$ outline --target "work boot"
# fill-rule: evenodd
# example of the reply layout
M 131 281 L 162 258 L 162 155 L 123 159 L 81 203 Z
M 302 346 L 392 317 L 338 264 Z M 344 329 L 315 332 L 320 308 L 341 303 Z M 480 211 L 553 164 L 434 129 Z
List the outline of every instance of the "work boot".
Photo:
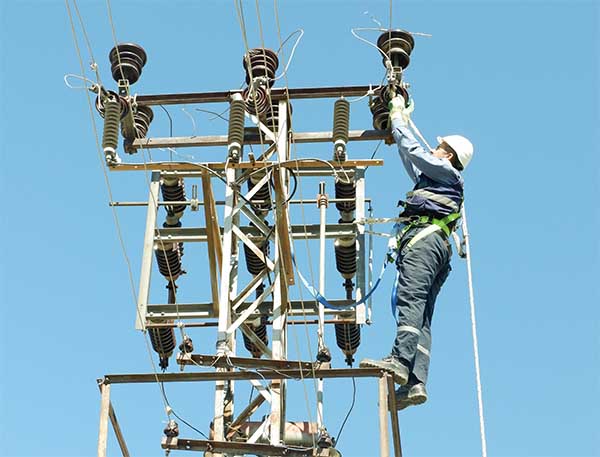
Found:
M 418 383 L 411 386 L 405 385 L 398 388 L 395 393 L 396 401 L 396 410 L 403 410 L 409 406 L 422 404 L 427 401 L 427 393 L 424 383 Z
M 391 356 L 389 356 L 380 360 L 364 359 L 360 362 L 359 366 L 362 368 L 380 368 L 392 374 L 395 382 L 400 385 L 403 385 L 407 383 L 409 375 L 409 369 L 397 359 Z

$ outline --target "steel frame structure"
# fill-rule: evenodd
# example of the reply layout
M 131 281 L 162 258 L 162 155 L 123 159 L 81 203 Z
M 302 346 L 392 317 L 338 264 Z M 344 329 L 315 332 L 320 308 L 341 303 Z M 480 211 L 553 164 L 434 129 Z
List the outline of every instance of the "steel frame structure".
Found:
M 332 369 L 328 363 L 292 362 L 287 359 L 287 326 L 291 323 L 300 324 L 317 323 L 321 335 L 325 324 L 342 322 L 362 325 L 368 322 L 368 311 L 365 302 L 349 310 L 354 301 L 346 299 L 328 300 L 336 309 L 325 309 L 321 304 L 290 299 L 289 288 L 298 281 L 293 252 L 293 239 L 320 239 L 323 251 L 324 239 L 351 236 L 356 238 L 357 265 L 355 297 L 357 302 L 366 295 L 368 285 L 366 264 L 369 258 L 365 236 L 365 178 L 365 167 L 383 165 L 383 160 L 307 161 L 290 158 L 290 142 L 307 143 L 332 141 L 332 132 L 290 132 L 287 105 L 292 98 L 325 98 L 363 95 L 372 86 L 272 90 L 270 95 L 278 102 L 278 125 L 275 133 L 258 119 L 247 114 L 258 127 L 244 129 L 244 144 L 264 144 L 268 147 L 257 160 L 233 162 L 189 162 L 107 163 L 111 171 L 142 171 L 151 172 L 137 305 L 136 329 L 140 330 L 175 326 L 192 327 L 217 326 L 216 355 L 180 354 L 177 361 L 182 370 L 188 366 L 211 366 L 216 371 L 150 375 L 106 375 L 99 383 L 102 396 L 98 456 L 105 456 L 108 418 L 112 424 L 124 456 L 129 455 L 109 398 L 111 384 L 123 382 L 156 382 L 215 381 L 214 417 L 210 441 L 164 438 L 162 448 L 169 450 L 201 450 L 212 456 L 234 456 L 249 453 L 257 455 L 335 456 L 334 449 L 324 447 L 299 451 L 285 445 L 286 413 L 286 382 L 296 378 L 375 377 L 379 379 L 379 407 L 381 456 L 389 456 L 387 412 L 391 415 L 395 457 L 401 455 L 400 438 L 392 378 L 379 370 L 351 369 Z M 207 242 L 211 299 L 208 303 L 149 303 L 155 246 L 165 243 Z M 343 170 L 354 182 L 356 189 L 355 223 L 327 224 L 323 212 L 320 224 L 300 225 L 291 223 L 289 211 L 290 168 L 296 170 L 298 180 L 306 176 L 332 177 Z M 204 201 L 194 199 L 181 203 L 204 207 L 205 227 L 157 228 L 158 210 L 167 203 L 159 201 L 160 182 L 166 175 L 200 179 Z M 211 102 L 227 102 L 236 91 L 225 92 L 136 96 L 137 102 L 147 104 L 181 104 Z M 228 144 L 227 136 L 136 139 L 133 148 L 224 146 Z M 270 403 L 270 413 L 245 443 L 231 441 L 230 427 L 242 425 L 263 402 Z M 273 185 L 273 228 L 253 211 L 249 201 L 269 179 Z M 266 266 L 246 284 L 241 284 L 238 269 L 240 244 L 247 246 Z M 261 395 L 234 420 L 234 383 L 237 379 L 249 381 Z M 236 358 L 236 330 L 246 335 L 263 354 L 263 359 Z M 267 316 L 272 329 L 271 345 L 267 348 L 247 323 L 261 316 Z M 390 132 L 368 130 L 349 132 L 349 141 L 369 141 L 387 139 Z M 216 177 L 225 182 L 222 223 L 219 223 L 212 181 Z M 323 384 L 320 380 L 317 395 L 317 427 L 321 432 L 326 424 L 323 415 Z M 262 178 L 252 184 L 245 195 L 239 190 L 252 171 L 265 169 Z M 254 299 L 249 299 L 268 274 L 270 279 L 268 287 Z M 265 255 L 259 246 L 266 240 L 273 244 L 272 256 Z M 268 443 L 256 443 L 260 436 L 268 433 Z M 319 276 L 324 281 L 325 267 L 321 262 Z M 251 225 L 243 225 L 241 216 L 247 219 Z M 259 381 L 271 380 L 267 388 Z M 255 371 L 237 371 L 248 367 Z M 316 317 L 311 323 L 306 316 Z

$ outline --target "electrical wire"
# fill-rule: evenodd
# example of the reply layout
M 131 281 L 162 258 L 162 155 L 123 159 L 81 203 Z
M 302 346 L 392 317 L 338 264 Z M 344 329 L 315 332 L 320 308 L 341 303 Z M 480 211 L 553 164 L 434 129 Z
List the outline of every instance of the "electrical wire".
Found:
M 160 389 L 161 387 L 162 394 L 166 401 L 171 414 L 172 414 L 183 423 L 198 433 L 207 440 L 209 440 L 209 437 L 197 428 L 192 425 L 176 413 L 169 403 L 163 381 L 159 381 Z
M 356 395 L 356 382 L 354 377 L 352 377 L 353 391 L 351 404 L 349 409 L 345 416 L 345 417 L 341 425 L 337 435 L 334 441 L 334 445 L 336 446 L 339 444 L 339 440 L 348 419 L 349 419 L 350 415 L 352 412 L 355 405 Z
M 128 257 L 123 237 L 117 212 L 115 207 L 111 207 L 114 222 L 118 240 L 126 263 L 131 291 L 138 318 L 142 321 L 140 312 L 137 306 L 137 302 L 136 298 L 137 294 L 133 278 L 131 263 Z M 106 168 L 106 164 L 102 156 L 102 151 L 100 145 L 98 131 L 95 120 L 92 101 L 87 90 L 86 95 L 92 127 L 96 144 L 97 155 L 102 169 L 109 200 L 113 201 L 112 191 Z M 82 77 L 85 77 L 85 70 L 77 38 L 77 35 L 70 6 L 68 0 L 64 0 L 69 18 L 74 43 L 80 66 Z M 150 348 L 147 332 L 144 332 L 146 346 L 155 377 L 158 384 L 158 373 L 155 366 Z M 167 403 L 163 396 L 163 402 L 167 407 Z

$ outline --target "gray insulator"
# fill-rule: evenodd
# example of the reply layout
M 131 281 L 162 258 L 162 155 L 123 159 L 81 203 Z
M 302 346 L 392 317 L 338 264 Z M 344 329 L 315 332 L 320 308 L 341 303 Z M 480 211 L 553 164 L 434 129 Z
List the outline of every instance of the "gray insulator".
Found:
M 185 187 L 183 178 L 172 177 L 171 176 L 163 178 L 161 185 L 161 191 L 164 201 L 168 202 L 171 201 L 185 201 Z M 184 205 L 175 205 L 173 206 L 166 206 L 167 216 L 167 222 L 169 226 L 176 226 L 182 216 L 186 206 Z
M 230 106 L 228 136 L 228 150 L 229 156 L 232 160 L 239 161 L 241 157 L 244 138 L 245 110 L 245 103 L 241 98 L 232 100 Z
M 354 360 L 352 356 L 355 354 L 361 342 L 361 333 L 360 326 L 356 324 L 335 324 L 336 344 L 346 356 L 346 362 L 351 366 Z
M 352 278 L 356 274 L 357 266 L 356 254 L 357 254 L 355 238 L 339 238 L 334 241 L 336 265 L 338 271 L 339 271 L 343 278 L 348 279 Z
M 121 111 L 121 105 L 120 100 L 112 97 L 105 101 L 103 105 L 104 125 L 102 144 L 104 152 L 107 156 L 113 156 L 115 155 L 118 143 L 119 131 L 119 126 Z
M 336 179 L 335 186 L 335 199 L 348 199 L 346 198 L 354 199 L 354 201 L 346 202 L 336 202 L 336 207 L 340 212 L 345 213 L 349 213 L 349 214 L 353 220 L 352 214 L 356 208 L 356 187 L 354 182 L 344 182 Z
M 334 159 L 341 161 L 346 159 L 346 147 L 349 137 L 349 127 L 350 103 L 345 99 L 337 99 L 334 105 L 333 132 L 334 152 Z
M 183 254 L 183 250 L 181 244 L 167 243 L 160 243 L 155 251 L 155 254 L 159 271 L 169 282 L 174 282 L 183 274 L 181 258 Z
M 173 328 L 169 327 L 167 328 L 153 328 L 149 329 L 149 333 L 152 346 L 155 352 L 157 352 L 159 356 L 159 362 L 160 366 L 164 371 L 168 366 L 168 359 L 173 353 L 176 343 L 175 333 Z
M 253 275 L 257 275 L 261 273 L 266 267 L 265 263 L 244 243 L 244 251 L 248 272 Z M 262 243 L 258 243 L 257 245 L 264 255 L 268 257 L 270 253 L 270 246 L 268 241 L 264 240 Z

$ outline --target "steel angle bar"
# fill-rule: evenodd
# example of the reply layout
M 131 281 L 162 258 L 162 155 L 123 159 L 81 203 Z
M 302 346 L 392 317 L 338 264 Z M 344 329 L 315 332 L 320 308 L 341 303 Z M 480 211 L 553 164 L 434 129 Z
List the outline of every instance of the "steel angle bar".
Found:
M 270 393 L 270 390 L 264 386 L 263 386 L 259 380 L 251 380 L 249 381 L 259 393 L 268 403 L 272 403 L 272 397 Z
M 239 357 L 221 357 L 213 355 L 193 354 L 188 353 L 186 354 L 180 354 L 177 358 L 177 363 L 185 365 L 203 366 L 225 368 L 267 369 L 279 370 L 292 369 L 303 369 L 307 370 L 319 368 L 319 364 L 314 362 L 301 361 L 297 360 L 284 360 L 262 359 Z
M 365 95 L 374 91 L 373 87 L 377 88 L 379 84 L 371 84 L 367 85 L 296 88 L 271 88 L 270 93 L 271 100 L 294 99 L 314 99 L 325 98 L 356 97 Z M 233 90 L 193 93 L 155 94 L 140 94 L 136 96 L 136 101 L 149 106 L 156 105 L 191 104 L 228 102 L 234 94 L 243 92 L 238 89 Z
M 244 323 L 239 327 L 241 332 L 248 337 L 255 347 L 259 349 L 266 357 L 272 358 L 272 352 L 256 334 L 252 327 Z
M 133 149 L 148 149 L 171 148 L 196 147 L 212 147 L 227 146 L 228 142 L 228 135 L 211 135 L 209 136 L 162 137 L 147 138 L 135 139 L 132 144 Z M 297 144 L 333 142 L 333 131 L 321 131 L 319 132 L 295 132 L 291 134 L 291 140 Z M 375 141 L 384 140 L 390 136 L 390 132 L 381 130 L 352 130 L 348 132 L 348 141 Z M 244 144 L 251 145 L 258 145 L 265 142 L 261 140 L 261 136 L 257 128 L 244 128 Z M 112 167 L 118 167 L 118 165 Z
M 245 235 L 244 234 L 239 227 L 233 225 L 232 229 L 237 237 L 246 245 L 250 248 L 253 253 L 265 264 L 270 271 L 274 271 L 275 266 L 270 258 L 264 254 L 262 250 L 257 247 L 256 244 Z
M 217 380 L 247 380 L 254 379 L 263 380 L 267 379 L 279 380 L 283 379 L 294 380 L 300 380 L 304 378 L 319 378 L 334 379 L 356 377 L 374 377 L 378 378 L 385 374 L 381 369 L 375 368 L 330 368 L 316 370 L 308 369 L 270 370 L 266 369 L 247 371 L 203 372 L 154 373 L 134 374 L 106 374 L 103 380 L 104 384 L 154 383 L 159 382 L 213 382 Z
M 248 308 L 243 311 L 235 321 L 231 324 L 227 330 L 227 333 L 231 335 L 238 328 L 257 308 L 272 291 L 275 284 L 271 284 L 264 289 L 264 290 L 252 303 Z
M 263 132 L 269 142 L 274 143 L 276 143 L 277 140 L 275 135 L 274 132 L 269 129 L 258 117 L 258 116 L 253 115 L 246 112 L 246 116 L 256 125 L 257 125 L 261 132 Z
M 254 276 L 245 288 L 239 293 L 237 297 L 232 300 L 231 305 L 232 310 L 236 311 L 239 306 L 244 303 L 244 302 L 256 289 L 260 285 L 267 274 L 267 270 L 265 269 L 258 274 L 259 275 Z
M 271 176 L 271 172 L 265 172 L 265 175 L 255 184 L 253 186 L 247 194 L 238 202 L 233 211 L 235 215 L 239 210 L 240 212 L 241 207 L 247 204 L 247 202 L 251 200 L 254 195 L 262 188 L 262 186 L 268 182 Z
M 259 395 L 253 399 L 250 403 L 228 427 L 228 431 L 226 435 L 226 439 L 230 440 L 235 437 L 238 432 L 240 426 L 246 422 L 258 409 L 264 402 L 265 398 Z M 270 388 L 272 384 L 269 384 L 268 388 Z

